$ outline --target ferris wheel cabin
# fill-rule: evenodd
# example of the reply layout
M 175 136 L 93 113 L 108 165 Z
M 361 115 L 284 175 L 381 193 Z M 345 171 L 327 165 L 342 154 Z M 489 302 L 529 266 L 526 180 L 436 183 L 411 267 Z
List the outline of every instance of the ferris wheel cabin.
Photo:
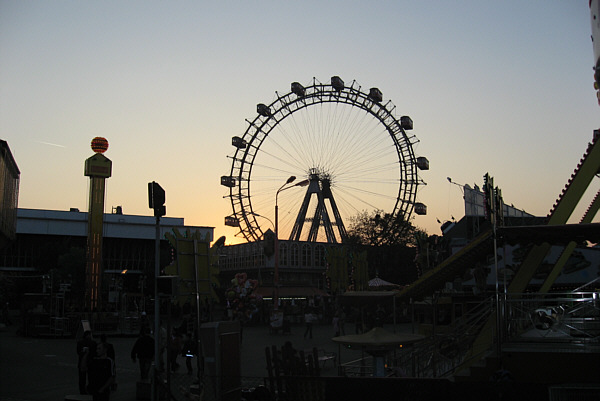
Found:
M 265 117 L 269 117 L 273 114 L 272 113 L 270 109 L 267 105 L 261 103 L 257 105 L 257 113 Z
M 412 119 L 408 116 L 402 116 L 400 119 L 400 123 L 402 128 L 405 130 L 412 130 L 413 128 L 413 123 Z
M 247 142 L 240 137 L 236 136 L 232 137 L 232 145 L 237 148 L 240 149 L 245 149 L 247 145 Z
M 343 80 L 338 76 L 333 76 L 331 79 L 331 84 L 334 89 L 338 91 L 342 91 L 345 87 L 345 84 Z
M 305 95 L 305 89 L 303 85 L 302 85 L 298 82 L 293 82 L 291 85 L 291 92 L 292 92 L 297 95 L 297 96 L 302 97 Z
M 221 185 L 230 188 L 232 188 L 236 186 L 236 180 L 234 177 L 228 176 L 221 176 Z
M 417 163 L 416 161 L 417 167 L 421 170 L 429 170 L 429 162 L 427 158 L 422 156 L 417 158 Z
M 368 97 L 373 101 L 377 103 L 381 102 L 383 100 L 382 93 L 379 89 L 374 87 L 370 89 Z
M 238 227 L 240 226 L 239 221 L 239 219 L 234 216 L 226 216 L 225 219 L 224 224 L 227 226 L 234 227 Z

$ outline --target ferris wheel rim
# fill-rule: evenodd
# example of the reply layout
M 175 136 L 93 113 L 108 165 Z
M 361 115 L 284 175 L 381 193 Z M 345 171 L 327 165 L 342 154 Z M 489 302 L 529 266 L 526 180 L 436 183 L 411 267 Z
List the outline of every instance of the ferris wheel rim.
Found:
M 304 96 L 299 96 L 292 89 L 282 96 L 276 92 L 277 98 L 268 105 L 264 105 L 270 112 L 267 116 L 257 111 L 257 115 L 252 121 L 246 120 L 248 126 L 241 139 L 247 145 L 243 149 L 237 148 L 233 157 L 230 176 L 235 178 L 237 185 L 230 187 L 229 196 L 233 212 L 240 226 L 240 232 L 248 241 L 259 240 L 265 232 L 256 217 L 265 217 L 253 212 L 251 191 L 252 173 L 256 158 L 264 141 L 275 128 L 288 117 L 301 110 L 324 103 L 339 103 L 360 109 L 375 117 L 388 133 L 395 147 L 398 161 L 401 165 L 398 190 L 395 196 L 396 200 L 391 215 L 401 214 L 408 219 L 412 213 L 419 181 L 416 165 L 416 159 L 412 145 L 418 142 L 415 136 L 409 136 L 394 113 L 396 106 L 389 100 L 385 103 L 373 100 L 354 80 L 350 86 L 344 85 L 342 89 L 334 87 L 333 83 L 322 84 L 314 78 L 312 85 L 306 86 Z

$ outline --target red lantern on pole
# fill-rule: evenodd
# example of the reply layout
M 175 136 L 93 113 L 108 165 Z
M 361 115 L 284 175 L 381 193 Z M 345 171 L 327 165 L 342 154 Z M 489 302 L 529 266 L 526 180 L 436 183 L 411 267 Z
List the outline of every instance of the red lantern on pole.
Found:
M 94 152 L 99 153 L 103 153 L 108 149 L 109 145 L 107 139 L 102 137 L 96 137 L 92 139 L 91 143 L 91 147 Z

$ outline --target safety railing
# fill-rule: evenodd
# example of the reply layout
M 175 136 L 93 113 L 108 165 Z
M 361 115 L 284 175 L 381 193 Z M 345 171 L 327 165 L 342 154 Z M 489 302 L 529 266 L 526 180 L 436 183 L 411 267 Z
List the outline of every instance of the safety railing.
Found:
M 600 294 L 596 292 L 572 292 L 545 294 L 532 293 L 524 294 L 503 294 L 498 297 L 498 306 L 495 296 L 489 297 L 452 324 L 451 330 L 444 333 L 434 334 L 424 340 L 390 354 L 386 359 L 386 375 L 425 378 L 446 377 L 452 375 L 465 361 L 466 356 L 470 355 L 474 358 L 482 358 L 486 353 L 522 342 L 526 342 L 531 346 L 550 342 L 562 344 L 564 351 L 568 353 L 570 345 L 576 345 L 578 351 L 584 352 L 592 347 L 600 348 Z M 495 315 L 497 307 L 499 308 L 500 329 L 495 331 L 493 348 L 473 355 L 471 348 L 474 340 L 486 322 Z M 367 356 L 340 365 L 340 376 L 369 376 L 373 374 L 372 357 Z

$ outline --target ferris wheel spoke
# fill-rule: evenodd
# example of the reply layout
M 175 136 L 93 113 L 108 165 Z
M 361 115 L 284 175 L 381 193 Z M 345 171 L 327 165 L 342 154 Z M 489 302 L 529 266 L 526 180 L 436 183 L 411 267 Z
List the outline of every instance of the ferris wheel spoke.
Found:
M 386 199 L 390 200 L 394 200 L 397 198 L 387 193 L 382 193 L 381 191 L 382 185 L 378 186 L 379 191 L 372 189 L 366 189 L 362 187 L 353 187 L 346 185 L 337 188 L 339 192 L 345 193 L 355 199 L 363 201 L 359 194 L 367 196 Z
M 337 174 L 341 175 L 347 172 L 357 174 L 361 173 L 363 174 L 368 171 L 374 174 L 392 174 L 392 171 L 398 169 L 398 160 L 392 160 L 391 155 L 385 155 L 385 153 L 376 151 L 368 151 L 366 155 L 360 156 L 347 157 L 338 164 L 339 169 Z
M 386 161 L 384 160 L 376 164 L 372 161 L 357 160 L 353 162 L 344 162 L 343 164 L 336 166 L 335 171 L 336 180 L 345 177 L 344 179 L 350 179 L 347 177 L 358 176 L 363 176 L 370 175 L 372 179 L 377 179 L 378 176 L 384 176 L 391 175 L 398 167 L 397 163 Z
M 269 152 L 264 153 L 272 158 L 271 159 L 267 159 L 262 163 L 257 163 L 253 166 L 259 168 L 273 171 L 277 171 L 291 175 L 299 171 L 303 171 L 305 164 L 303 161 L 296 158 L 286 158 L 277 156 Z
M 339 199 L 338 206 L 345 210 L 350 210 L 344 214 L 349 216 L 358 214 L 366 210 L 367 206 L 371 210 L 376 210 L 381 206 L 377 206 L 377 202 L 369 201 L 356 195 L 351 192 L 342 190 L 343 191 L 339 191 L 339 196 L 336 198 Z
M 278 134 L 281 133 L 280 137 L 284 138 L 277 144 L 288 157 L 292 158 L 298 161 L 298 164 L 306 165 L 308 161 L 312 160 L 314 152 L 310 148 L 307 143 L 304 143 L 300 135 L 288 134 L 284 128 L 278 127 Z
M 335 159 L 339 159 L 344 163 L 360 163 L 361 160 L 373 160 L 386 154 L 391 154 L 397 158 L 394 150 L 389 148 L 389 135 L 379 133 L 374 135 L 373 131 L 375 130 L 361 127 L 354 130 L 354 135 L 347 141 L 343 142 L 344 151 L 337 152 L 334 156 Z M 352 154 L 351 158 L 346 157 Z M 387 140 L 387 147 L 385 145 Z

